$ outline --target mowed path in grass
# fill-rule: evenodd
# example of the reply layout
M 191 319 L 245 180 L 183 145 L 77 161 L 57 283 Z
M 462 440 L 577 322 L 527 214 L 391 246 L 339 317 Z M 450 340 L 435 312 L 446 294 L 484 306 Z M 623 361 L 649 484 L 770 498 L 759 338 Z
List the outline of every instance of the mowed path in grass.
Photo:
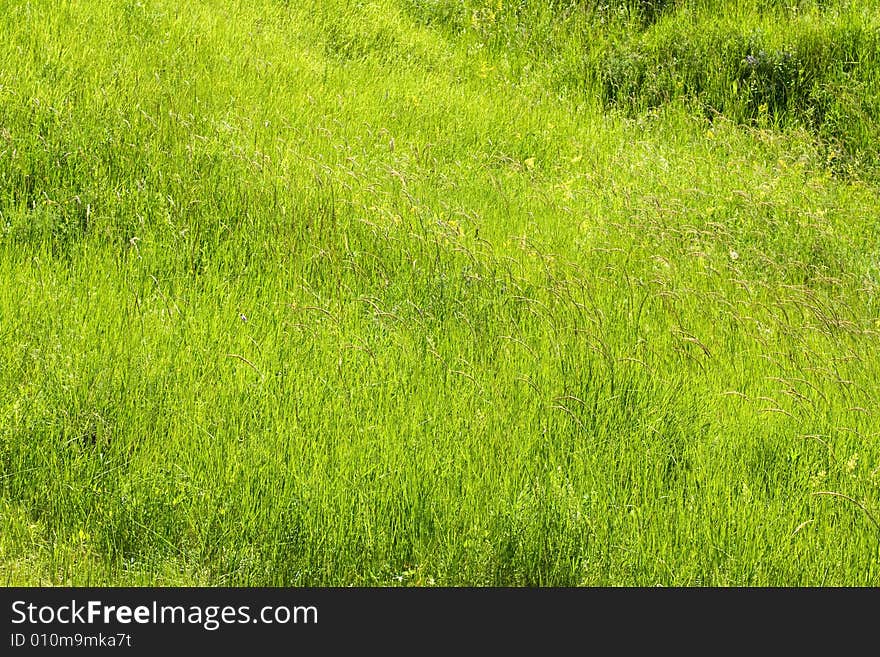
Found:
M 591 13 L 577 3 L 421 2 L 34 1 L 0 0 L 0 414 L 0 580 L 3 584 L 422 585 L 876 585 L 880 582 L 880 229 L 871 109 L 877 98 L 877 23 L 865 2 L 774 4 L 703 2 L 649 19 L 635 10 Z M 731 63 L 731 82 L 716 86 L 698 70 L 723 70 L 703 57 L 712 43 L 735 43 L 738 32 L 770 44 Z M 773 78 L 799 52 L 801 72 L 814 61 L 858 57 L 859 65 L 841 64 L 837 79 Z M 662 54 L 677 34 L 710 34 L 677 52 L 674 66 Z M 853 52 L 833 49 L 843 33 Z

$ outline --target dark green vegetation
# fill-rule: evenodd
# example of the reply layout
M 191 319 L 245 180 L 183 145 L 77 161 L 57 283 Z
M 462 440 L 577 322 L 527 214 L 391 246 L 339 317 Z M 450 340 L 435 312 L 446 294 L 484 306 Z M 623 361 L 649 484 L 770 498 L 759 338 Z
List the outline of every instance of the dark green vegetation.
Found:
M 374 2 L 79 1 L 0 0 L 0 485 L 0 576 L 15 584 L 880 585 L 880 235 L 877 144 L 880 109 L 879 19 L 870 1 L 547 2 L 378 0 Z

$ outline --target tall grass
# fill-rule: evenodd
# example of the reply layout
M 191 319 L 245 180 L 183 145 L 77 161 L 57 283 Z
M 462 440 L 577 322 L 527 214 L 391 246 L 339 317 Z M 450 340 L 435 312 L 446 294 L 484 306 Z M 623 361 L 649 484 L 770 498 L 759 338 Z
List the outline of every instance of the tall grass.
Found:
M 880 235 L 872 143 L 876 135 L 876 21 L 867 2 L 781 3 L 383 2 L 5 1 L 0 10 L 0 401 L 0 581 L 7 584 L 503 585 L 877 585 L 880 574 L 878 407 L 880 312 Z

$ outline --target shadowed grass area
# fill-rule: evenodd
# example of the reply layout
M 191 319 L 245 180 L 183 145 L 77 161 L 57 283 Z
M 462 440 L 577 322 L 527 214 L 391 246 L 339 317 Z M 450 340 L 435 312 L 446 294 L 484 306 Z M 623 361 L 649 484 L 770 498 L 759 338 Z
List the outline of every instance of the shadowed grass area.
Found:
M 0 346 L 0 560 L 3 584 L 421 585 L 876 585 L 879 577 L 880 248 L 876 178 L 877 24 L 867 2 L 544 3 L 408 1 L 372 2 L 6 2 L 0 9 Z
M 811 131 L 832 157 L 845 157 L 849 172 L 875 166 L 875 147 L 880 136 L 876 119 L 880 105 L 880 84 L 877 77 L 880 37 L 877 24 L 864 21 L 858 13 L 829 14 L 788 10 L 781 16 L 774 14 L 746 20 L 737 15 L 701 20 L 699 14 L 688 17 L 701 25 L 699 30 L 682 34 L 681 23 L 687 14 L 677 14 L 635 40 L 624 37 L 601 56 L 599 78 L 605 102 L 637 112 L 682 98 L 693 103 L 711 118 L 720 114 L 737 122 L 753 125 L 783 127 L 801 126 Z

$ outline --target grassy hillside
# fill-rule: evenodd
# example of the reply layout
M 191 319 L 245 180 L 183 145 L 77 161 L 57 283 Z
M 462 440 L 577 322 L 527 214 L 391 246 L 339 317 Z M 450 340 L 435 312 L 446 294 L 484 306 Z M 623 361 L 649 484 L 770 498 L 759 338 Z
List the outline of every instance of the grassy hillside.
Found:
M 411 585 L 880 585 L 880 16 L 870 0 L 520 0 L 234 1 L 225 0 L 0 0 L 0 398 L 0 584 Z

